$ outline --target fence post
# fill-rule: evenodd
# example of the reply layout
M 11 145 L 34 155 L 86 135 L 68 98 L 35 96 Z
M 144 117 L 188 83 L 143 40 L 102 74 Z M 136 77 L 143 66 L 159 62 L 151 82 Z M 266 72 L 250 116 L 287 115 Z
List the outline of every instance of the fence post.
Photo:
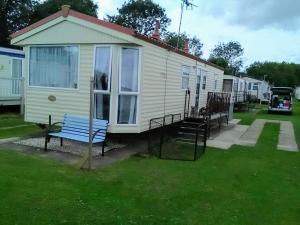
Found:
M 94 79 L 92 76 L 90 79 L 90 100 L 89 117 L 89 142 L 88 159 L 88 169 L 91 170 L 92 156 L 92 152 L 93 140 L 92 135 L 93 137 L 93 122 L 94 104 Z

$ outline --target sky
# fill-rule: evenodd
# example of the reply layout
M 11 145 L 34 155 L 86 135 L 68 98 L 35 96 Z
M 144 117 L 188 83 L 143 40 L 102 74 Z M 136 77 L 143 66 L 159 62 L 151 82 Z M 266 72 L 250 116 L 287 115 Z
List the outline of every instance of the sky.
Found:
M 300 63 L 300 0 L 193 0 L 192 2 L 197 6 L 190 10 L 185 10 L 183 14 L 182 26 L 181 31 L 185 32 L 192 36 L 197 36 L 204 44 L 204 53 L 203 58 L 207 59 L 212 48 L 220 42 L 239 41 L 244 49 L 243 62 L 244 60 L 244 68 L 256 61 L 272 61 L 283 62 L 281 61 Z M 177 32 L 180 18 L 180 6 L 181 0 L 152 0 L 166 9 L 166 14 L 172 21 L 168 30 Z M 98 10 L 99 18 L 103 19 L 107 14 L 111 15 L 117 13 L 117 8 L 120 8 L 125 0 L 98 0 L 99 12 Z

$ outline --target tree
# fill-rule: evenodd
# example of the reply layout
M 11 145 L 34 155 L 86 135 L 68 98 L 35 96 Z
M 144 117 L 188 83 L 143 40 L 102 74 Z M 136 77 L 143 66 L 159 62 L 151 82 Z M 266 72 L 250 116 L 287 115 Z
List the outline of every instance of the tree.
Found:
M 281 62 L 282 63 L 274 62 L 255 62 L 249 66 L 246 70 L 248 76 L 259 79 L 265 79 L 276 86 L 285 86 L 290 87 L 299 86 L 300 84 L 300 64 Z
M 244 51 L 239 42 L 233 41 L 231 41 L 227 43 L 220 43 L 217 45 L 215 47 L 211 52 L 209 59 L 209 61 L 211 61 L 222 58 L 226 62 L 228 66 L 225 69 L 232 74 L 235 75 L 237 74 L 242 66 L 243 63 L 241 57 L 242 56 Z
M 13 33 L 25 27 L 29 24 L 31 13 L 36 2 L 31 0 L 1 0 L 0 3 L 0 45 L 3 46 L 9 46 L 9 34 Z
M 83 13 L 92 16 L 97 17 L 97 12 L 98 6 L 91 0 L 47 0 L 43 2 L 35 5 L 33 14 L 31 16 L 30 24 L 38 21 L 60 10 L 62 5 L 70 5 L 72 10 L 73 9 Z
M 141 34 L 149 35 L 153 32 L 156 20 L 160 21 L 160 25 L 161 33 L 164 34 L 167 28 L 171 21 L 167 16 L 164 9 L 160 6 L 151 0 L 130 0 L 124 3 L 121 8 L 118 9 L 118 15 L 107 15 L 107 19 L 111 22 L 127 27 L 131 28 Z
M 187 39 L 189 42 L 189 47 L 190 53 L 198 57 L 202 56 L 203 52 L 202 50 L 203 46 L 203 44 L 200 39 L 199 39 L 195 36 L 191 38 L 185 33 L 181 33 L 179 36 L 179 42 L 178 47 L 179 49 L 183 49 L 184 45 L 184 43 Z M 164 39 L 165 42 L 174 47 L 177 47 L 178 34 L 174 32 L 167 32 Z
M 225 70 L 224 72 L 225 74 L 229 74 L 230 72 L 231 71 L 226 71 L 226 68 L 228 68 L 228 64 L 225 60 L 225 59 L 218 57 L 220 58 L 209 58 L 208 61 L 214 63 L 214 64 L 224 68 Z

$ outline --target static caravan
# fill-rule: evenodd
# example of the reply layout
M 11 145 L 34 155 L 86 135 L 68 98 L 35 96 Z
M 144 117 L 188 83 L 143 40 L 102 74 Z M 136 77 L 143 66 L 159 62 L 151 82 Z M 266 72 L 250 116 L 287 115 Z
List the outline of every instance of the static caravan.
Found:
M 266 81 L 258 80 L 253 78 L 247 77 L 243 78 L 247 81 L 248 85 L 248 91 L 252 98 L 252 99 L 257 100 L 262 103 L 262 102 L 266 102 L 268 103 L 270 99 L 270 86 L 268 82 Z
M 227 92 L 231 93 L 231 98 L 233 103 L 245 102 L 247 99 L 247 91 L 246 87 L 247 85 L 247 81 L 242 78 L 237 77 L 232 75 L 224 75 L 223 78 L 223 92 Z
M 65 113 L 85 116 L 89 116 L 89 96 L 92 89 L 94 96 L 94 117 L 101 119 L 107 119 L 109 123 L 109 133 L 138 133 L 148 130 L 150 119 L 163 116 L 169 114 L 184 113 L 184 104 L 188 90 L 190 94 L 190 106 L 198 108 L 206 104 L 206 97 L 208 91 L 222 91 L 223 69 L 188 53 L 188 49 L 178 50 L 166 44 L 159 39 L 159 32 L 156 28 L 152 37 L 143 36 L 130 29 L 71 10 L 68 6 L 63 6 L 62 10 L 30 26 L 11 35 L 13 45 L 22 46 L 25 52 L 25 121 L 46 124 L 48 120 L 48 115 L 52 115 L 53 121 L 61 121 Z M 90 79 L 94 80 L 94 88 L 90 88 Z
M 7 48 L 0 47 L 0 106 L 13 105 L 20 105 L 21 101 L 21 90 L 22 68 L 23 62 L 25 55 L 23 51 Z

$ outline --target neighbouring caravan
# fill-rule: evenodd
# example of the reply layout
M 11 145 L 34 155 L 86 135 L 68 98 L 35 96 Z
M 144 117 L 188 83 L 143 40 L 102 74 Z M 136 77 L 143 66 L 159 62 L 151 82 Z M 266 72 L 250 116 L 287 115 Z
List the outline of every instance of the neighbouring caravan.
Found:
M 159 40 L 159 31 L 157 26 L 151 38 L 138 34 L 130 29 L 71 10 L 68 6 L 63 6 L 62 10 L 30 26 L 11 35 L 13 45 L 22 46 L 25 52 L 25 121 L 47 124 L 50 113 L 53 121 L 61 121 L 65 113 L 85 116 L 89 115 L 90 80 L 93 79 L 95 83 L 95 109 L 94 114 L 96 118 L 109 120 L 109 133 L 139 133 L 149 129 L 149 119 L 169 114 L 184 113 L 184 106 L 187 89 L 190 93 L 190 106 L 198 109 L 206 105 L 206 96 L 209 91 L 222 92 L 223 69 L 188 53 L 188 45 L 182 50 L 175 49 Z
M 21 105 L 21 92 L 22 88 L 21 85 L 22 73 L 23 75 L 22 68 L 23 62 L 25 55 L 23 51 L 7 48 L 0 47 L 0 106 L 13 105 Z
M 299 86 L 295 88 L 295 98 L 298 100 L 300 100 L 300 87 Z
M 270 99 L 270 86 L 268 82 L 266 81 L 259 80 L 252 78 L 248 77 L 244 77 L 244 78 L 247 82 L 249 95 L 250 95 L 252 100 L 256 100 L 260 102 L 261 103 L 263 102 L 268 103 Z
M 231 94 L 231 98 L 233 103 L 245 102 L 247 99 L 247 81 L 242 78 L 231 75 L 224 75 L 223 78 L 223 92 L 230 92 Z

